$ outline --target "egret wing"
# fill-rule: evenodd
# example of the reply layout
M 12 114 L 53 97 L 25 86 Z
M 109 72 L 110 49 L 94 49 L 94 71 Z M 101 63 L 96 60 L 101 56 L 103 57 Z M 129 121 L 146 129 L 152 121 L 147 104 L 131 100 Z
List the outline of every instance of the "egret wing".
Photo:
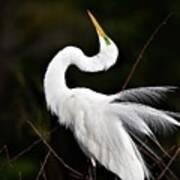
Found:
M 83 148 L 83 150 L 86 149 L 85 152 L 88 152 L 87 155 L 94 158 L 101 164 L 114 173 L 120 177 L 125 180 L 131 180 L 133 179 L 144 180 L 144 177 L 148 175 L 147 171 L 141 156 L 137 148 L 123 126 L 117 115 L 116 115 L 109 110 L 107 106 L 90 105 L 89 104 L 89 108 L 87 104 L 80 109 L 75 121 L 78 122 L 75 126 L 74 132 L 77 139 L 79 143 Z M 87 107 L 88 109 L 84 108 Z

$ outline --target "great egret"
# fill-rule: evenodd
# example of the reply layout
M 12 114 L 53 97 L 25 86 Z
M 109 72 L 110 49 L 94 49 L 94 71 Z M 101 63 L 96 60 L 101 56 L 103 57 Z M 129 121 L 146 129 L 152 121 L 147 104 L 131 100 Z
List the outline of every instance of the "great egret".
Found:
M 138 149 L 132 139 L 131 134 L 154 137 L 153 130 L 161 130 L 162 128 L 166 130 L 169 126 L 174 125 L 180 126 L 180 123 L 173 118 L 177 114 L 165 111 L 159 110 L 147 105 L 143 105 L 143 101 L 147 104 L 153 101 L 158 101 L 166 92 L 174 90 L 174 87 L 169 86 L 163 87 L 144 87 L 124 90 L 114 95 L 105 95 L 86 88 L 75 88 L 71 89 L 67 87 L 65 77 L 66 69 L 72 64 L 76 65 L 81 71 L 92 72 L 105 71 L 115 64 L 118 56 L 118 49 L 116 45 L 105 33 L 91 12 L 88 13 L 94 25 L 99 38 L 100 48 L 99 53 L 92 57 L 87 57 L 82 50 L 76 47 L 69 46 L 58 52 L 49 64 L 45 75 L 44 82 L 45 96 L 47 105 L 51 112 L 57 115 L 59 119 L 59 123 L 72 130 L 73 133 L 84 153 L 90 158 L 94 167 L 96 165 L 96 161 L 114 173 L 123 180 L 144 180 L 145 178 L 149 179 L 149 173 Z

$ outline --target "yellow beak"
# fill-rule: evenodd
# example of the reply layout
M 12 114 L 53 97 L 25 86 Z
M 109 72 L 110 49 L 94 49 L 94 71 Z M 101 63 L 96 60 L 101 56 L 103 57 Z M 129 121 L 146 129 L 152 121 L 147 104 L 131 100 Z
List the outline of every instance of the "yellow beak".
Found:
M 92 22 L 95 27 L 96 31 L 98 35 L 104 38 L 108 37 L 107 36 L 104 31 L 100 25 L 97 21 L 96 19 L 88 9 L 87 12 Z

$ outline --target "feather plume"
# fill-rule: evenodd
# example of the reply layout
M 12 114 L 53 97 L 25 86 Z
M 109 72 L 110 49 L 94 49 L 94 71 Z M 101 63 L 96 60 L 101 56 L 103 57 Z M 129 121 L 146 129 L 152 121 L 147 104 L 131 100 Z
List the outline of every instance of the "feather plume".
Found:
M 168 92 L 173 92 L 178 88 L 174 86 L 166 86 L 160 87 L 162 86 L 158 86 L 156 87 L 144 87 L 134 88 L 126 90 L 124 90 L 117 94 L 111 97 L 116 101 L 118 101 L 127 102 L 125 101 L 131 102 L 148 103 L 156 103 L 160 100 L 164 98 Z

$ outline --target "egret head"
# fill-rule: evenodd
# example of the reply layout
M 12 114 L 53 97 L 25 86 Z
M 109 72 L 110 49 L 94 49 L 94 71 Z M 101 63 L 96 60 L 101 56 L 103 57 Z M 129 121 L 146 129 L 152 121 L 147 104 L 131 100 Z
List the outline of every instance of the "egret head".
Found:
M 100 25 L 90 11 L 87 11 L 90 18 L 92 22 L 95 27 L 99 40 L 100 44 L 100 50 L 102 57 L 104 54 L 104 58 L 107 59 L 107 58 L 111 60 L 112 61 L 107 61 L 112 63 L 109 64 L 112 65 L 116 62 L 118 55 L 118 48 L 114 42 L 108 37 Z M 107 67 L 109 68 L 110 66 L 108 65 Z
M 112 44 L 112 40 L 108 37 L 98 22 L 91 12 L 88 10 L 87 12 L 92 22 L 95 27 L 97 33 L 100 41 L 100 45 L 103 46 L 108 46 Z

